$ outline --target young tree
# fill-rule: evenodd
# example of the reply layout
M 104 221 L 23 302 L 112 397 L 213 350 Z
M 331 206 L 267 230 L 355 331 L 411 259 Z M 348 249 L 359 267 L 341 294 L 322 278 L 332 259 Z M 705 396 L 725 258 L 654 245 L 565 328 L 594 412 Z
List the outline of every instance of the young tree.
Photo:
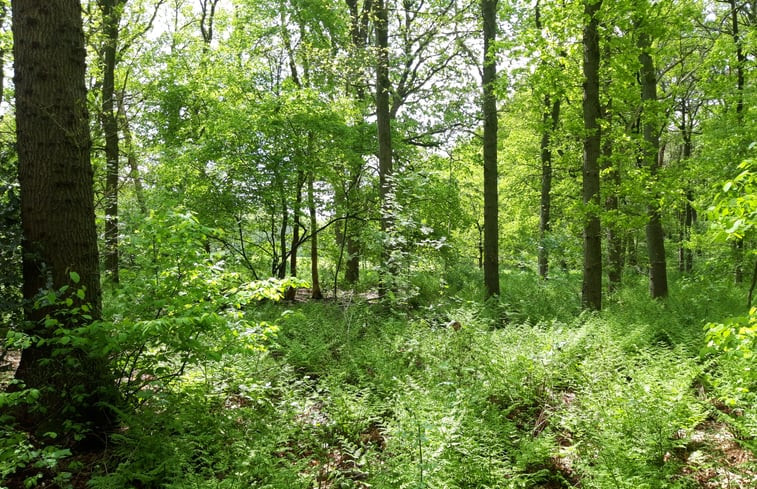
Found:
M 602 292 L 602 270 L 601 231 L 599 214 L 600 204 L 600 175 L 599 160 L 601 148 L 601 142 L 599 122 L 601 111 L 599 95 L 599 74 L 600 56 L 597 12 L 601 9 L 602 0 L 584 0 L 584 14 L 586 19 L 583 30 L 583 69 L 584 79 L 583 114 L 585 131 L 583 157 L 583 200 L 587 214 L 584 225 L 584 261 L 582 303 L 585 308 L 601 310 Z
M 23 296 L 26 301 L 24 313 L 28 325 L 26 333 L 43 341 L 34 341 L 23 352 L 16 376 L 26 387 L 39 389 L 41 409 L 22 412 L 18 420 L 24 427 L 41 433 L 52 431 L 60 433 L 66 419 L 83 424 L 100 433 L 111 428 L 115 420 L 111 407 L 118 398 L 106 364 L 91 357 L 86 350 L 71 347 L 64 358 L 55 353 L 55 329 L 76 327 L 77 321 L 71 309 L 75 307 L 92 318 L 98 318 L 101 310 L 101 294 L 93 196 L 93 176 L 90 161 L 90 142 L 85 83 L 85 54 L 80 5 L 77 0 L 53 0 L 42 2 L 14 0 L 12 4 L 12 26 L 14 41 L 17 142 L 23 235 Z M 34 307 L 41 293 L 71 285 L 77 283 L 62 298 Z M 60 323 L 52 327 L 50 317 Z
M 499 276 L 498 237 L 499 233 L 498 220 L 498 192 L 497 143 L 498 122 L 495 90 L 496 74 L 496 56 L 494 46 L 496 40 L 497 22 L 497 0 L 481 0 L 481 12 L 483 24 L 483 37 L 484 45 L 482 86 L 483 84 L 483 102 L 482 109 L 484 121 L 483 146 L 484 172 L 484 277 L 487 297 L 500 295 Z

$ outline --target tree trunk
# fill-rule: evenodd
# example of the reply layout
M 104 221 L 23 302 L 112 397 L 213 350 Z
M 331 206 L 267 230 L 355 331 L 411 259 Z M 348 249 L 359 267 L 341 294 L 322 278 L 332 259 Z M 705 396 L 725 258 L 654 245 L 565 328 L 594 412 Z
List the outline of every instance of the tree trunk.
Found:
M 657 124 L 654 123 L 653 108 L 657 101 L 656 86 L 657 82 L 653 59 L 650 53 L 652 42 L 650 37 L 643 29 L 639 29 L 638 39 L 640 71 L 641 97 L 643 108 L 642 132 L 644 141 L 643 156 L 645 166 L 649 169 L 650 176 L 654 182 L 660 160 L 660 149 Z M 649 261 L 649 282 L 650 294 L 652 298 L 662 298 L 667 296 L 668 292 L 664 238 L 659 204 L 656 198 L 648 206 L 648 221 L 646 227 L 646 233 Z
M 381 230 L 385 237 L 383 256 L 383 261 L 387 268 L 383 273 L 379 292 L 381 296 L 392 281 L 395 270 L 388 236 L 393 227 L 393 210 L 391 204 L 393 185 L 391 180 L 393 169 L 392 152 L 391 118 L 389 109 L 390 87 L 388 49 L 388 11 L 384 0 L 377 0 L 376 7 L 376 46 L 378 51 L 377 56 L 376 79 L 376 111 L 378 144 L 379 176 L 381 208 Z
M 681 229 L 679 247 L 679 271 L 683 273 L 690 273 L 693 268 L 693 253 L 690 245 L 686 245 L 691 236 L 691 231 L 695 218 L 695 212 L 692 204 L 694 197 L 692 189 L 688 189 L 685 194 L 684 199 L 684 208 L 681 217 Z M 686 101 L 683 100 L 681 106 L 682 121 L 679 127 L 681 131 L 683 142 L 682 159 L 687 163 L 692 154 L 692 137 L 693 127 L 691 122 L 687 122 L 688 111 Z
M 140 211 L 143 215 L 147 215 L 148 212 L 146 200 L 144 194 L 143 185 L 136 157 L 136 149 L 134 146 L 131 131 L 124 101 L 124 95 L 122 91 L 118 100 L 118 116 L 121 124 L 127 161 L 129 168 L 129 175 L 134 184 L 134 189 L 136 198 Z
M 741 130 L 743 123 L 744 101 L 743 95 L 745 82 L 744 69 L 746 58 L 743 52 L 742 42 L 739 29 L 738 16 L 738 8 L 736 0 L 730 0 L 732 36 L 736 50 L 737 98 L 736 109 L 737 124 Z M 737 238 L 733 245 L 736 264 L 734 271 L 734 280 L 738 284 L 743 283 L 743 265 L 744 255 L 743 251 L 744 245 L 743 238 Z
M 2 103 L 4 95 L 4 90 L 5 72 L 4 68 L 5 56 L 5 51 L 2 44 L 0 44 L 0 104 Z M 7 6 L 3 3 L 0 7 L 0 26 L 4 25 L 7 13 Z M 2 119 L 1 115 L 0 119 Z
M 105 265 L 106 277 L 115 283 L 119 282 L 118 204 L 119 164 L 119 144 L 117 119 L 114 109 L 115 79 L 116 56 L 118 45 L 119 26 L 123 1 L 113 0 L 100 0 L 100 6 L 102 11 L 104 40 L 103 47 L 102 126 L 105 142 L 106 172 L 105 199 L 105 225 L 104 229 L 105 247 Z
M 284 186 L 282 186 L 281 206 L 282 218 L 281 226 L 279 230 L 280 253 L 281 255 L 277 270 L 277 278 L 282 279 L 286 278 L 287 260 L 287 251 L 286 240 L 289 217 L 288 208 L 285 195 L 284 194 Z
M 89 307 L 88 316 L 94 319 L 101 317 L 101 295 L 93 189 L 93 174 L 90 162 L 90 142 L 85 82 L 85 54 L 80 3 L 74 0 L 49 0 L 42 2 L 14 0 L 12 6 L 15 70 L 16 126 L 23 235 L 23 277 L 24 315 L 28 323 L 27 334 L 54 341 L 43 345 L 35 343 L 23 350 L 16 376 L 28 388 L 38 389 L 40 410 L 28 410 L 18 416 L 21 425 L 39 434 L 51 431 L 63 436 L 64 443 L 71 440 L 67 420 L 82 424 L 95 433 L 104 434 L 114 427 L 116 417 L 110 406 L 117 404 L 119 398 L 105 359 L 95 359 L 84 349 L 55 344 L 54 328 L 44 326 L 46 315 L 60 320 L 62 328 L 76 328 L 90 319 L 80 313 L 73 313 L 71 308 Z M 71 305 L 59 302 L 43 307 L 35 307 L 34 303 L 41 291 L 58 290 L 67 284 L 73 287 L 64 295 L 73 301 Z M 65 350 L 65 356 L 53 355 L 53 349 Z M 83 289 L 83 299 L 72 292 Z
M 497 75 L 496 70 L 496 51 L 494 45 L 496 40 L 497 24 L 497 0 L 481 0 L 481 11 L 483 26 L 483 72 L 482 81 L 483 99 L 482 108 L 484 123 L 483 134 L 484 198 L 484 278 L 487 298 L 500 295 L 498 244 L 499 231 L 498 222 L 498 178 L 497 145 L 498 123 L 495 84 Z
M 607 226 L 607 250 L 608 272 L 608 289 L 610 293 L 617 291 L 621 286 L 624 263 L 624 255 L 622 234 L 620 225 L 612 219 Z M 617 215 L 620 203 L 619 194 L 621 182 L 621 174 L 620 169 L 613 160 L 613 140 L 605 135 L 601 144 L 602 152 L 603 167 L 607 174 L 607 180 L 610 186 L 604 203 L 606 212 L 611 215 Z M 609 101 L 602 114 L 609 127 L 612 122 L 611 101 Z
M 600 58 L 598 24 L 597 14 L 601 7 L 603 0 L 584 0 L 584 14 L 588 22 L 583 27 L 583 72 L 584 76 L 583 91 L 583 114 L 585 134 L 583 146 L 583 199 L 587 214 L 583 229 L 584 247 L 584 257 L 582 303 L 584 308 L 600 310 L 602 302 L 602 267 L 601 230 L 599 214 L 600 204 L 600 182 L 599 159 L 601 147 L 601 139 L 599 122 L 601 110 L 599 95 L 599 72 Z
M 302 200 L 302 187 L 304 183 L 304 173 L 300 169 L 297 174 L 296 191 L 296 196 L 295 205 L 293 209 L 293 220 L 292 243 L 290 249 L 290 274 L 293 278 L 297 276 L 297 257 L 300 240 L 300 216 Z M 286 291 L 285 296 L 287 300 L 294 300 L 296 293 L 296 288 L 290 286 Z
M 310 222 L 311 244 L 310 252 L 311 262 L 311 289 L 312 291 L 311 298 L 319 300 L 323 298 L 320 286 L 319 277 L 317 218 L 315 203 L 314 178 L 312 170 L 308 175 L 308 202 Z
M 551 198 L 552 176 L 552 162 L 551 139 L 552 135 L 557 129 L 559 123 L 560 109 L 560 102 L 559 97 L 552 102 L 547 94 L 544 101 L 545 111 L 543 117 L 542 137 L 540 146 L 541 150 L 541 168 L 540 223 L 539 227 L 540 241 L 538 252 L 538 263 L 539 275 L 545 279 L 549 277 L 549 261 L 548 236 L 551 230 Z

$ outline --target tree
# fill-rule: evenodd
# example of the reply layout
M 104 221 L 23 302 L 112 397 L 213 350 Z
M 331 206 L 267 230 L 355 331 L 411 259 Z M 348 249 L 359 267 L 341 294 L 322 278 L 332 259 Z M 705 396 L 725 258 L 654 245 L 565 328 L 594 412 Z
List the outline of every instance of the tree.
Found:
M 657 100 L 657 77 L 651 52 L 652 39 L 649 33 L 648 18 L 646 24 L 640 16 L 635 21 L 638 32 L 637 45 L 639 49 L 639 62 L 640 66 L 639 77 L 641 88 L 642 118 L 641 122 L 643 137 L 642 157 L 644 165 L 648 168 L 653 181 L 660 163 L 659 152 L 660 148 L 658 126 L 655 120 L 655 112 Z M 658 202 L 653 202 L 648 205 L 648 220 L 646 226 L 646 234 L 649 259 L 649 285 L 652 298 L 659 298 L 666 297 L 668 293 L 665 249 L 660 207 Z M 646 6 L 646 0 L 642 3 Z
M 483 24 L 483 38 L 484 42 L 482 83 L 483 93 L 482 109 L 484 121 L 483 144 L 484 176 L 484 277 L 487 297 L 497 296 L 500 292 L 499 279 L 499 262 L 498 249 L 499 245 L 498 204 L 497 134 L 498 130 L 497 110 L 495 90 L 496 74 L 496 57 L 494 45 L 496 40 L 497 22 L 497 0 L 481 0 L 481 12 Z
M 583 199 L 587 214 L 584 224 L 584 259 L 582 303 L 585 308 L 600 310 L 602 299 L 602 271 L 601 230 L 599 214 L 600 204 L 600 175 L 599 160 L 601 148 L 601 141 L 599 121 L 601 112 L 599 96 L 599 72 L 600 58 L 598 24 L 597 14 L 601 8 L 602 0 L 584 0 L 584 14 L 587 20 L 583 29 L 583 72 L 584 76 L 583 91 L 584 146 L 583 153 Z
M 90 161 L 90 139 L 86 104 L 84 40 L 80 4 L 74 0 L 52 0 L 42 3 L 14 0 L 12 4 L 12 28 L 14 39 L 17 141 L 23 236 L 23 294 L 25 301 L 26 332 L 33 341 L 23 350 L 16 376 L 28 388 L 39 389 L 41 410 L 27 410 L 19 415 L 18 420 L 22 426 L 40 433 L 65 430 L 66 420 L 82 423 L 95 432 L 104 432 L 113 427 L 115 417 L 111 407 L 117 400 L 116 391 L 106 364 L 78 346 L 60 350 L 55 342 L 61 333 L 80 325 L 79 320 L 98 319 L 101 309 L 101 295 L 96 228 L 94 216 L 93 177 Z M 51 292 L 62 291 L 62 296 L 50 299 Z
M 376 47 L 377 51 L 376 66 L 376 111 L 378 146 L 379 174 L 379 192 L 381 203 L 381 230 L 387 237 L 384 246 L 384 261 L 390 266 L 388 271 L 391 275 L 393 270 L 391 252 L 388 236 L 393 226 L 391 203 L 393 191 L 392 176 L 393 167 L 392 162 L 392 144 L 390 102 L 389 57 L 388 12 L 385 0 L 377 0 L 376 7 Z M 382 287 L 387 287 L 386 278 Z
M 103 47 L 102 112 L 102 125 L 105 142 L 106 170 L 105 205 L 105 269 L 107 273 L 107 277 L 115 283 L 119 283 L 118 214 L 119 155 L 118 119 L 115 110 L 115 72 L 116 68 L 120 20 L 126 0 L 100 0 L 100 6 L 103 18 L 103 32 L 104 38 Z

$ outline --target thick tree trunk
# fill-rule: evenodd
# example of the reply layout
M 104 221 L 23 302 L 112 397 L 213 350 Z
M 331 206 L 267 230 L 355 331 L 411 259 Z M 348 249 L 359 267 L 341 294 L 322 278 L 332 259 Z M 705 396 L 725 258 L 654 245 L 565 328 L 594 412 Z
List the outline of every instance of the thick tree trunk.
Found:
M 114 110 L 115 78 L 116 56 L 118 45 L 119 26 L 123 1 L 115 0 L 100 0 L 100 6 L 102 11 L 104 40 L 103 49 L 102 124 L 105 142 L 106 172 L 105 199 L 105 226 L 104 230 L 105 244 L 105 265 L 106 277 L 115 283 L 119 282 L 118 208 L 119 162 L 119 143 L 117 118 Z
M 55 339 L 54 328 L 45 327 L 45 315 L 56 317 L 64 328 L 73 328 L 87 321 L 87 317 L 71 313 L 72 308 L 87 305 L 90 318 L 100 318 L 101 294 L 93 196 L 93 174 L 90 162 L 90 142 L 85 83 L 85 54 L 80 3 L 74 0 L 50 0 L 39 2 L 17 0 L 12 2 L 15 70 L 16 123 L 23 230 L 23 291 L 29 335 L 47 339 Z M 118 396 L 108 368 L 102 359 L 96 360 L 87 351 L 73 347 L 63 356 L 53 355 L 54 343 L 41 346 L 35 343 L 23 351 L 15 378 L 40 391 L 39 405 L 44 409 L 23 412 L 18 420 L 24 427 L 39 433 L 51 431 L 68 436 L 66 420 L 82 423 L 96 433 L 108 432 L 114 425 L 116 416 L 109 406 L 117 403 Z M 70 307 L 60 302 L 44 307 L 34 307 L 34 301 L 41 291 L 57 290 L 66 285 L 73 286 L 65 295 L 73 301 Z M 82 288 L 84 296 L 82 300 L 72 292 Z M 73 284 L 72 272 L 78 273 L 79 283 Z
M 308 202 L 310 222 L 311 244 L 310 252 L 311 262 L 311 288 L 312 292 L 311 297 L 319 300 L 323 298 L 320 286 L 319 275 L 318 241 L 317 224 L 317 215 L 315 203 L 314 178 L 312 170 L 308 175 Z
M 602 0 L 584 0 L 584 14 L 587 20 L 583 30 L 583 112 L 585 135 L 583 147 L 583 201 L 587 209 L 583 232 L 584 244 L 584 256 L 582 302 L 583 307 L 600 311 L 602 303 L 602 265 L 601 230 L 599 213 L 600 205 L 600 180 L 599 161 L 601 146 L 601 139 L 599 122 L 601 111 L 599 95 L 599 74 L 600 56 L 597 14 L 602 4 Z
M 498 123 L 495 88 L 496 76 L 496 53 L 494 47 L 497 29 L 497 0 L 481 0 L 481 11 L 483 26 L 483 74 L 482 79 L 483 101 L 482 109 L 484 122 L 483 134 L 484 186 L 484 278 L 487 298 L 500 295 L 498 243 L 499 232 L 498 221 L 498 180 L 497 145 Z
M 538 263 L 539 275 L 545 279 L 549 277 L 549 257 L 548 236 L 551 230 L 551 198 L 552 176 L 552 162 L 551 139 L 559 124 L 560 108 L 560 100 L 556 98 L 553 102 L 547 94 L 544 101 L 545 112 L 543 118 L 542 136 L 540 145 L 541 153 L 541 169 L 540 222 L 539 228 L 540 240 L 538 252 Z
M 392 251 L 388 237 L 393 227 L 393 210 L 391 204 L 393 191 L 392 176 L 393 169 L 392 152 L 391 117 L 389 109 L 390 89 L 389 71 L 388 18 L 387 7 L 384 0 L 376 0 L 376 18 L 375 22 L 377 55 L 376 80 L 376 111 L 378 144 L 379 176 L 381 208 L 381 230 L 385 237 L 383 256 L 383 261 L 387 268 L 383 273 L 379 292 L 382 296 L 391 282 L 396 269 L 392 256 Z
M 649 169 L 650 177 L 654 180 L 660 160 L 660 149 L 657 124 L 654 123 L 654 117 L 649 112 L 657 101 L 657 79 L 653 61 L 650 51 L 652 42 L 648 34 L 641 29 L 638 35 L 639 58 L 640 68 L 641 97 L 644 113 L 642 123 L 642 128 L 644 141 L 643 156 L 645 166 Z M 648 221 L 646 227 L 646 233 L 649 262 L 649 284 L 651 298 L 662 298 L 668 296 L 668 290 L 664 238 L 659 203 L 655 200 L 648 205 Z

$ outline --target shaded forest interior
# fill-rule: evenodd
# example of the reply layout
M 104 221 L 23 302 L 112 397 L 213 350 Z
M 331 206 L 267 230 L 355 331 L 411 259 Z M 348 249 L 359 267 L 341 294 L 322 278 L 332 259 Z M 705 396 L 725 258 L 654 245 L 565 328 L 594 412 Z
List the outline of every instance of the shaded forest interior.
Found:
M 755 80 L 757 2 L 734 0 L 515 1 L 397 0 L 0 0 L 0 488 L 186 489 L 299 488 L 757 488 L 757 247 L 757 118 Z

